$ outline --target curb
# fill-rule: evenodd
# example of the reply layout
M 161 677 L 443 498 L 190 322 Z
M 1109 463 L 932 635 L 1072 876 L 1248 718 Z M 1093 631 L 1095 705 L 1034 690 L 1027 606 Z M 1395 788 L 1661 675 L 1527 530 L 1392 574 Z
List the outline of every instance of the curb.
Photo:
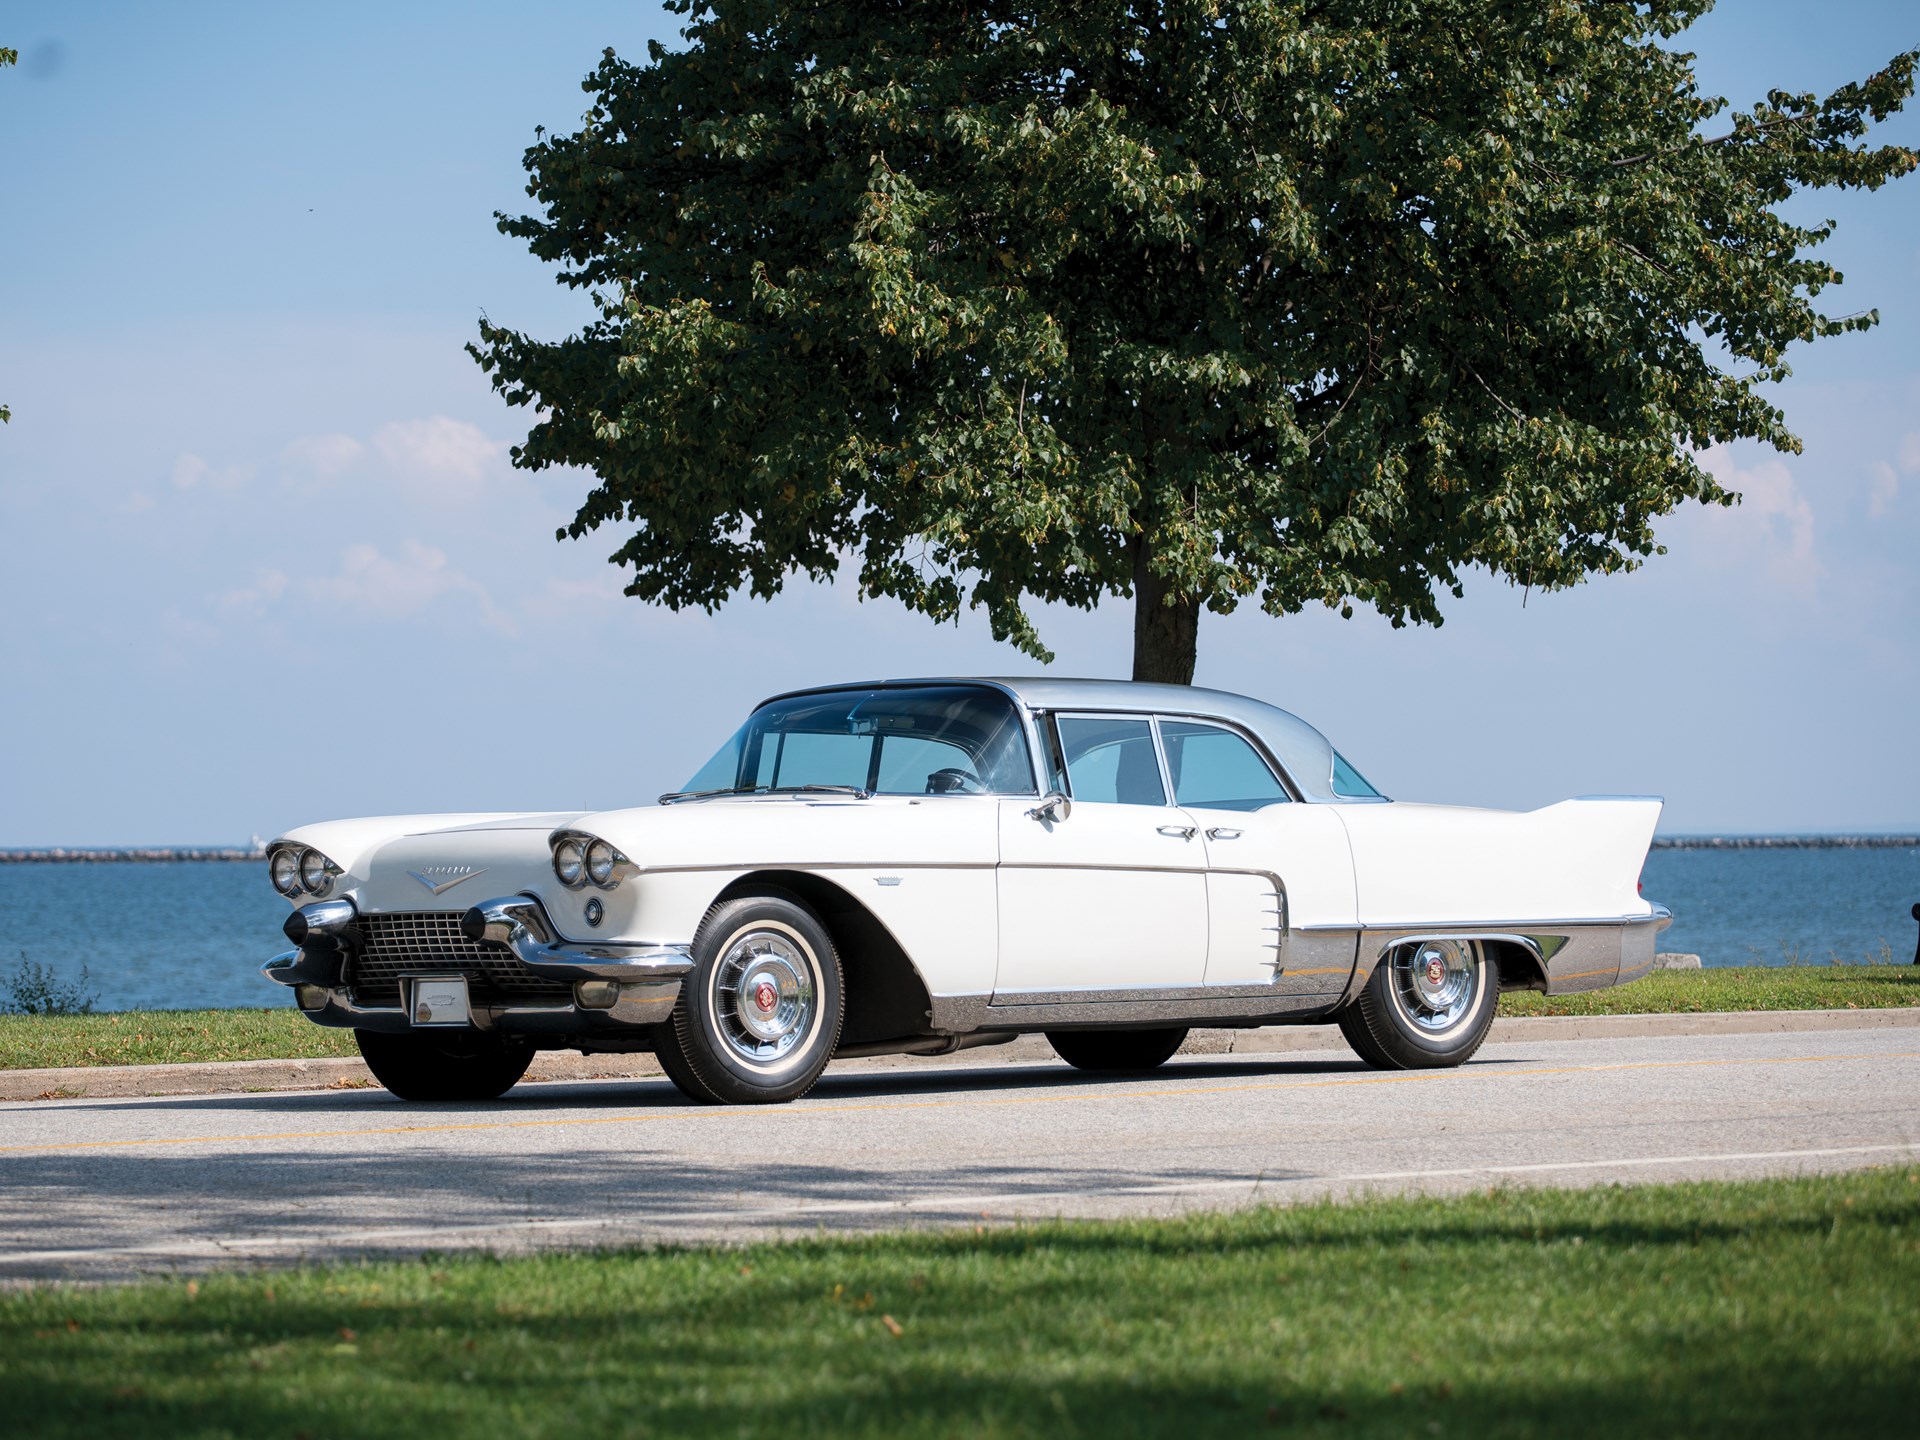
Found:
M 376 1088 L 364 1062 L 350 1057 L 163 1065 L 0 1070 L 0 1102 L 41 1100 Z M 1920 1006 L 1897 1009 L 1670 1013 L 1561 1017 L 1507 1017 L 1494 1020 L 1489 1044 L 1682 1036 L 1821 1032 L 1863 1029 L 1920 1028 Z M 1323 1024 L 1240 1030 L 1194 1030 L 1178 1053 L 1185 1055 L 1259 1055 L 1348 1050 L 1336 1027 Z M 886 1056 L 836 1061 L 833 1069 L 840 1074 L 914 1066 L 986 1066 L 1016 1063 L 1053 1063 L 1056 1057 L 1042 1035 L 1023 1035 L 1010 1043 L 939 1056 Z M 542 1052 L 523 1083 L 556 1083 L 606 1079 L 652 1079 L 663 1074 L 651 1054 L 584 1056 L 565 1052 Z

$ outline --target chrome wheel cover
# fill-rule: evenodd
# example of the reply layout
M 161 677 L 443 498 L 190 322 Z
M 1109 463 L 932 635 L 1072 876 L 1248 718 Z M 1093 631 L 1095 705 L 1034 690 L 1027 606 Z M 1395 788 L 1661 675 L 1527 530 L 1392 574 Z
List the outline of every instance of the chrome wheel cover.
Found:
M 735 1058 L 757 1071 L 773 1075 L 795 1063 L 818 1031 L 821 1019 L 819 966 L 811 947 L 796 931 L 776 921 L 757 921 L 730 935 L 709 976 L 709 1015 L 720 1040 Z
M 1392 956 L 1388 992 L 1399 1015 L 1416 1033 L 1439 1038 L 1458 1028 L 1474 1015 L 1485 990 L 1487 970 L 1477 941 L 1435 940 L 1399 948 Z

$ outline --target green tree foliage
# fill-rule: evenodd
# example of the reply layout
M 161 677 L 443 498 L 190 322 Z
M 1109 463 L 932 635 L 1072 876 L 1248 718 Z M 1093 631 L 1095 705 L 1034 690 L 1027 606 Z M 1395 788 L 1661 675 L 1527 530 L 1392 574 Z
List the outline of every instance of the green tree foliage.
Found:
M 1656 550 L 1652 522 L 1685 501 L 1731 502 L 1693 457 L 1699 447 L 1746 437 L 1798 448 L 1762 385 L 1785 375 L 1789 343 L 1871 326 L 1873 313 L 1830 319 L 1814 301 L 1840 275 L 1812 253 L 1831 228 L 1786 220 L 1781 204 L 1806 187 L 1875 187 L 1914 168 L 1915 154 L 1862 139 L 1913 92 L 1915 53 L 1826 97 L 1775 92 L 1745 111 L 1699 93 L 1679 37 L 1707 0 L 1082 0 L 1000 4 L 683 0 L 686 47 L 634 65 L 609 52 L 583 85 L 592 100 L 578 133 L 542 138 L 525 155 L 539 214 L 500 223 L 598 301 L 595 323 L 554 343 L 485 322 L 474 352 L 509 403 L 539 407 L 516 464 L 586 466 L 598 479 L 564 536 L 614 529 L 637 598 L 712 608 L 741 589 L 771 597 L 788 577 L 857 564 L 860 589 L 943 619 L 984 606 L 996 636 L 1047 659 L 1026 604 L 1136 596 L 1136 677 L 1189 681 L 1199 612 L 1372 604 L 1397 623 L 1441 621 L 1439 601 L 1471 566 L 1544 590 L 1632 567 Z

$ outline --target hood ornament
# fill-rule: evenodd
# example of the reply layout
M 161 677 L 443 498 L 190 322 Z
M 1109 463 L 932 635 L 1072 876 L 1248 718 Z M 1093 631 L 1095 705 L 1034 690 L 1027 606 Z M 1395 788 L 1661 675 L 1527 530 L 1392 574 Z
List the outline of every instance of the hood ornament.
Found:
M 415 880 L 436 896 L 477 875 L 486 873 L 484 869 L 472 866 L 440 865 L 406 872 Z

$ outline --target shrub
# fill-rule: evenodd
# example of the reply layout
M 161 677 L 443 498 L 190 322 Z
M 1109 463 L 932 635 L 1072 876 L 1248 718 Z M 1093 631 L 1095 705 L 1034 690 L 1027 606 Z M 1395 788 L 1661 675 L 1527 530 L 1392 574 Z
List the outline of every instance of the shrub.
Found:
M 84 964 L 76 981 L 61 981 L 51 967 L 32 961 L 22 950 L 18 968 L 7 980 L 8 998 L 0 1003 L 0 1013 L 31 1015 L 68 1015 L 91 1014 L 99 995 L 89 987 L 90 974 Z

